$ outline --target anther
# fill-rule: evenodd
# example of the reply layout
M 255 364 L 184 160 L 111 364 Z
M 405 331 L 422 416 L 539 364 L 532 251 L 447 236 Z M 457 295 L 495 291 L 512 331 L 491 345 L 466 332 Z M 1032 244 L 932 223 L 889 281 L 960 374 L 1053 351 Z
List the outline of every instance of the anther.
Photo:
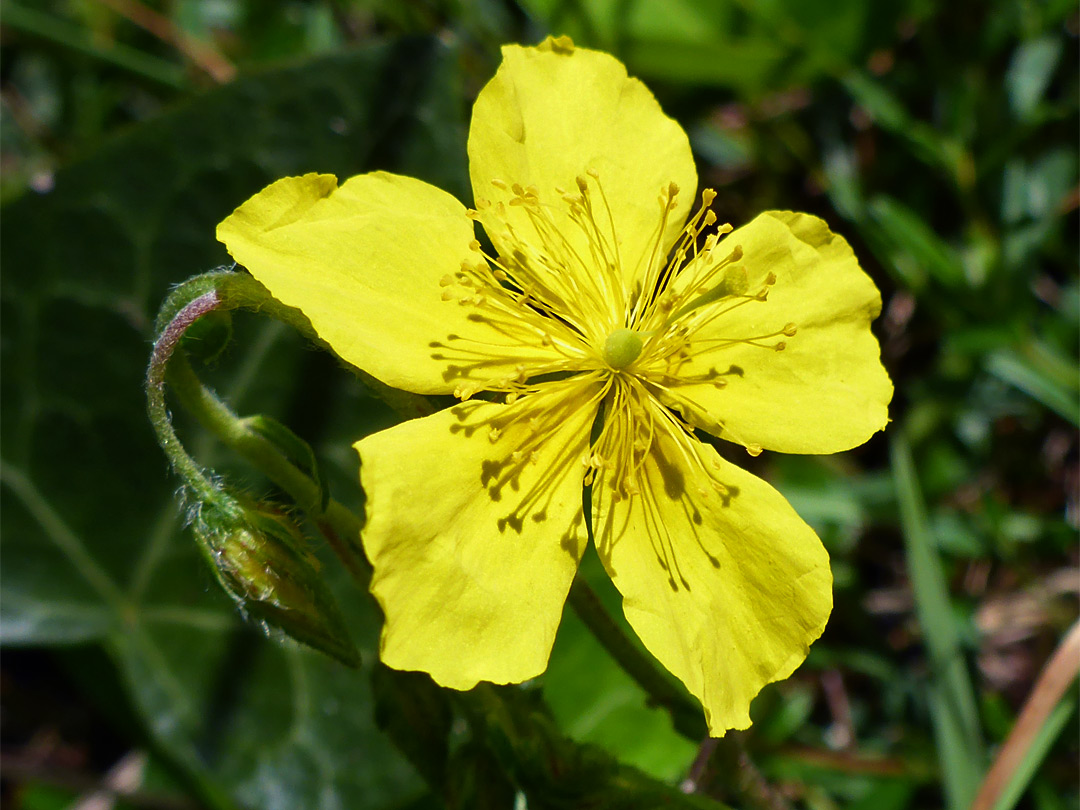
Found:
M 791 337 L 795 335 L 797 331 L 797 325 L 793 322 L 785 325 L 782 331 L 783 334 L 788 337 Z
M 492 179 L 491 182 L 492 185 L 497 188 L 504 191 L 508 189 L 508 185 L 500 179 Z

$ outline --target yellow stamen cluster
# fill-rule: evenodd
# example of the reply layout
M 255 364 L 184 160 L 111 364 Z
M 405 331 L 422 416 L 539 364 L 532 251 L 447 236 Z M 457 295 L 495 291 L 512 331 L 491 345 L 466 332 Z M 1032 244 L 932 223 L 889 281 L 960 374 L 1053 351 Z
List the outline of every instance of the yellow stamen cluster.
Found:
M 729 378 L 744 376 L 744 369 L 733 365 L 725 370 L 693 361 L 739 343 L 782 352 L 798 328 L 792 323 L 766 334 L 723 336 L 716 327 L 734 309 L 766 300 L 776 278 L 770 273 L 755 283 L 745 265 L 742 247 L 722 240 L 733 228 L 719 224 L 711 207 L 716 192 L 704 190 L 699 209 L 686 224 L 672 249 L 664 250 L 669 219 L 678 208 L 679 188 L 672 182 L 659 194 L 657 222 L 644 257 L 622 257 L 615 220 L 597 171 L 591 169 L 577 178 L 574 191 L 556 188 L 551 198 L 536 188 L 492 180 L 499 201 L 478 200 L 469 218 L 483 223 L 497 250 L 491 254 L 476 240 L 470 245 L 477 259 L 463 262 L 458 272 L 442 278 L 444 300 L 470 308 L 469 318 L 487 323 L 501 339 L 485 344 L 451 335 L 432 346 L 457 384 L 456 395 L 465 400 L 482 391 L 501 393 L 514 408 L 509 423 L 525 417 L 537 423 L 528 435 L 540 437 L 558 425 L 535 397 L 561 380 L 590 400 L 598 391 L 603 400 L 602 427 L 584 461 L 587 485 L 602 477 L 619 499 L 640 493 L 639 475 L 659 429 L 688 441 L 694 424 L 723 429 L 714 416 L 698 412 L 679 388 L 700 383 L 724 388 Z M 511 374 L 494 375 L 489 368 L 506 368 L 507 357 L 521 358 Z M 492 443 L 498 443 L 508 423 L 490 426 Z M 631 274 L 623 263 L 628 259 L 638 263 Z M 531 452 L 528 441 L 513 454 Z M 535 408 L 517 401 L 527 395 Z

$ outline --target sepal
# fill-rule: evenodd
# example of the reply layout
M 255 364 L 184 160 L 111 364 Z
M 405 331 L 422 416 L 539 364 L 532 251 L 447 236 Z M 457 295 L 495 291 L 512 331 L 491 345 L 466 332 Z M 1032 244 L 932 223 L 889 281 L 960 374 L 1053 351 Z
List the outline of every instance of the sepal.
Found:
M 306 547 L 303 536 L 287 514 L 265 504 L 244 503 L 238 498 L 229 497 L 221 502 L 205 502 L 197 506 L 193 529 L 201 549 L 220 583 L 237 603 L 242 613 L 268 630 L 273 628 L 350 666 L 357 666 L 360 659 L 337 603 L 319 572 L 320 563 Z

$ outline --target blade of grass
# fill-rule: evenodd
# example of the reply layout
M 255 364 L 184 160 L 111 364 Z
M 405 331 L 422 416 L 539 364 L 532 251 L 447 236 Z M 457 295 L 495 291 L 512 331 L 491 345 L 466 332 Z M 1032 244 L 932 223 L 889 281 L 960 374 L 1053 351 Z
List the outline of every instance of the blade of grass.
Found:
M 8 1 L 3 8 L 3 24 L 8 27 L 51 42 L 62 47 L 78 52 L 138 75 L 153 82 L 175 89 L 184 89 L 187 85 L 183 67 L 157 58 L 120 43 L 115 43 L 105 46 L 95 43 L 85 31 L 67 21 L 46 13 Z
M 1077 404 L 1075 392 L 1065 389 L 1053 378 L 1029 359 L 1012 350 L 1000 350 L 989 355 L 986 361 L 986 367 L 989 372 L 1003 381 L 1014 386 L 1075 425 L 1080 425 L 1080 405 Z
M 1076 712 L 1080 699 L 1074 689 L 1063 697 L 1051 712 L 1032 738 L 1023 759 L 1017 766 L 1009 782 L 1002 791 L 998 800 L 993 806 L 993 810 L 1013 810 L 1029 786 L 1033 778 L 1072 715 Z
M 967 810 L 975 796 L 983 770 L 984 750 L 975 696 L 962 653 L 959 636 L 951 606 L 945 576 L 929 528 L 922 494 L 908 442 L 900 431 L 895 431 L 890 447 L 890 456 L 917 616 L 923 633 L 930 660 L 929 697 L 947 805 L 952 810 Z
M 236 67 L 209 43 L 193 38 L 177 27 L 170 18 L 135 0 L 97 0 L 120 15 L 173 47 L 218 83 L 224 83 L 232 80 L 236 74 Z
M 1080 622 L 1076 622 L 1042 671 L 1016 722 L 989 771 L 972 806 L 972 810 L 1012 810 L 1077 706 L 1078 697 L 1075 689 L 1069 689 L 1080 672 Z

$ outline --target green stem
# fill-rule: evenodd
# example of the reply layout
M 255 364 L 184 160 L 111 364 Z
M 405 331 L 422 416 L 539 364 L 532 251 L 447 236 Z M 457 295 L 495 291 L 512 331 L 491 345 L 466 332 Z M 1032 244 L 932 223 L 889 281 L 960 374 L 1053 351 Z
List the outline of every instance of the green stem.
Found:
M 300 470 L 273 444 L 254 430 L 199 380 L 179 343 L 187 329 L 197 320 L 210 312 L 243 305 L 256 308 L 261 304 L 258 293 L 267 294 L 254 280 L 236 273 L 216 273 L 194 279 L 177 288 L 163 306 L 159 337 L 155 343 L 147 376 L 148 412 L 159 442 L 174 469 L 200 502 L 211 502 L 229 512 L 235 507 L 184 448 L 175 431 L 166 406 L 164 389 L 167 382 L 183 406 L 220 440 L 263 472 L 309 515 L 327 538 L 330 545 L 350 574 L 365 586 L 370 575 L 370 568 L 358 543 L 361 522 L 353 512 L 333 499 L 322 509 L 322 491 L 318 484 Z
M 222 502 L 219 492 L 202 469 L 186 451 L 176 433 L 166 406 L 164 390 L 166 374 L 170 363 L 187 328 L 199 318 L 218 307 L 220 302 L 216 292 L 210 291 L 190 301 L 169 323 L 161 332 L 154 345 L 146 380 L 148 414 L 159 443 L 175 471 L 200 501 Z
M 688 778 L 689 786 L 708 795 L 717 794 L 736 802 L 746 810 L 792 810 L 791 804 L 767 782 L 752 760 L 743 742 L 744 736 L 741 732 L 735 732 L 722 739 L 710 738 L 703 743 Z
M 362 522 L 350 509 L 332 498 L 322 510 L 322 492 L 317 482 L 300 470 L 273 444 L 254 430 L 198 379 L 184 353 L 178 350 L 169 366 L 167 380 L 181 404 L 224 444 L 265 474 L 276 485 L 286 492 L 321 530 L 335 553 L 351 574 L 365 586 L 370 575 L 370 567 L 358 544 Z
M 700 710 L 689 695 L 658 667 L 654 659 L 642 652 L 610 616 L 597 595 L 579 573 L 573 581 L 569 594 L 569 602 L 582 621 L 612 657 L 648 694 L 650 701 L 666 709 L 671 714 L 674 727 L 689 739 L 697 741 L 708 735 Z

